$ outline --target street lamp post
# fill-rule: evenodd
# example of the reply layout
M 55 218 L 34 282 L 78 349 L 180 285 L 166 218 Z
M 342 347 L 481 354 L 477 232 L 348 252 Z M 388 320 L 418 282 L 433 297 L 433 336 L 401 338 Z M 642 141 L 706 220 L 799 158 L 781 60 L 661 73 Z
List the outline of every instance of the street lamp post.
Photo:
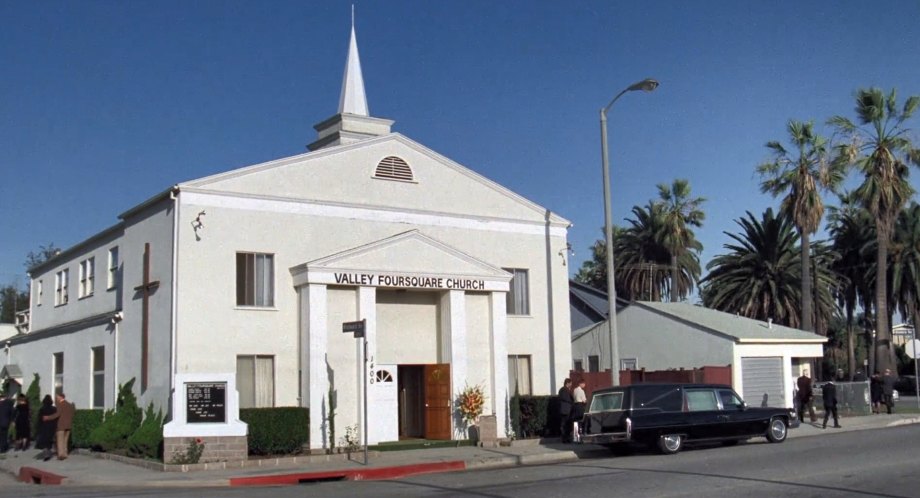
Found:
M 611 195 L 607 133 L 607 113 L 616 101 L 627 92 L 640 90 L 650 92 L 656 89 L 659 85 L 658 81 L 651 79 L 645 79 L 628 87 L 615 96 L 608 105 L 600 109 L 601 144 L 602 148 L 603 185 L 605 214 L 606 267 L 607 271 L 608 317 L 611 379 L 613 387 L 619 385 L 618 350 L 616 316 L 616 295 L 614 275 L 614 260 L 613 249 Z

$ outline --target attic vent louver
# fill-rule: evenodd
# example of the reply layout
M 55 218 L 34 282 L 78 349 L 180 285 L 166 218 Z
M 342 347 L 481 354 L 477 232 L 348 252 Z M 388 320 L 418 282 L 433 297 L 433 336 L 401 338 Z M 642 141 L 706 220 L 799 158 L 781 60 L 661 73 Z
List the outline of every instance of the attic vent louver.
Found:
M 410 182 L 414 180 L 412 171 L 408 164 L 401 158 L 394 156 L 387 156 L 378 163 L 374 176 L 375 178 L 391 180 L 406 181 Z

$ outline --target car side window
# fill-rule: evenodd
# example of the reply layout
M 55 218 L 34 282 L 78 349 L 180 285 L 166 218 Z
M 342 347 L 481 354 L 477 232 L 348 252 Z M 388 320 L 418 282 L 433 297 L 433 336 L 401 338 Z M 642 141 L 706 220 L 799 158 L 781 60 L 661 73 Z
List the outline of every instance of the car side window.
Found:
M 688 411 L 701 411 L 718 410 L 718 405 L 716 395 L 714 391 L 710 389 L 691 389 L 685 391 L 686 406 Z
M 743 404 L 742 400 L 733 392 L 729 390 L 719 390 L 718 393 L 722 403 L 723 409 L 728 410 L 737 410 L 742 408 Z

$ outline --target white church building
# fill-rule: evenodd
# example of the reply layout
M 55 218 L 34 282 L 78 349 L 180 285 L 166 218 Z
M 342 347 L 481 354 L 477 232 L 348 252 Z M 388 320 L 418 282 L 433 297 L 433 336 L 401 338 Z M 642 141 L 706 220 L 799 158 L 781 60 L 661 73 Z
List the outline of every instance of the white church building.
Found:
M 566 236 L 570 221 L 391 129 L 393 121 L 369 115 L 353 28 L 337 114 L 315 126 L 318 136 L 305 153 L 176 184 L 118 215 L 118 222 L 30 270 L 31 297 L 28 330 L 5 340 L 2 375 L 26 386 L 38 372 L 43 394 L 62 390 L 78 408 L 113 408 L 117 386 L 133 378 L 140 402 L 170 410 L 180 377 L 223 375 L 234 380 L 240 407 L 309 406 L 311 449 L 329 447 L 328 416 L 333 402 L 338 439 L 348 426 L 362 426 L 360 342 L 342 331 L 344 322 L 366 320 L 368 351 L 369 443 L 409 438 L 454 439 L 466 437 L 454 403 L 463 386 L 482 385 L 487 397 L 485 414 L 496 415 L 500 438 L 508 428 L 508 399 L 514 393 L 545 395 L 554 393 L 571 366 Z

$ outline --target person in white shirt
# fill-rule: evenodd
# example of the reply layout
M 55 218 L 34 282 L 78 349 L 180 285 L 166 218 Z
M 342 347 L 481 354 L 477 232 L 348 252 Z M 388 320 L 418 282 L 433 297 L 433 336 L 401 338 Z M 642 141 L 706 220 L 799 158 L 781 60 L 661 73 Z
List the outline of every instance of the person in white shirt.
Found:
M 580 440 L 580 436 L 583 428 L 581 423 L 585 413 L 587 398 L 584 390 L 586 383 L 584 379 L 579 379 L 577 386 L 573 391 L 573 398 L 574 402 L 573 409 L 573 419 L 575 423 L 574 439 L 577 441 Z

